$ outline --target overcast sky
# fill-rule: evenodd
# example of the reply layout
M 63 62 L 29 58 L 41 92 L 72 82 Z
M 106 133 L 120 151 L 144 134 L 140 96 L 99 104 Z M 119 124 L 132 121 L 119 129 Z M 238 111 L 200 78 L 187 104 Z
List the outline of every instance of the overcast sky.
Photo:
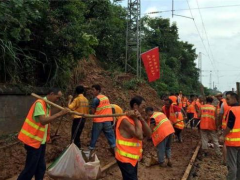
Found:
M 182 41 L 187 41 L 195 46 L 197 54 L 201 51 L 203 53 L 202 58 L 202 68 L 203 72 L 202 81 L 205 87 L 209 87 L 210 83 L 210 71 L 212 71 L 212 87 L 214 83 L 220 91 L 231 90 L 232 88 L 236 88 L 236 82 L 240 80 L 240 0 L 188 0 L 191 9 L 201 7 L 199 8 L 233 5 L 239 5 L 234 7 L 215 8 L 207 9 L 192 10 L 192 16 L 187 2 L 187 0 L 174 0 L 174 9 L 186 9 L 188 10 L 176 11 L 175 14 L 194 18 L 197 27 L 199 31 L 199 34 L 192 19 L 174 16 L 173 19 L 171 12 L 166 12 L 152 15 L 150 16 L 157 17 L 169 18 L 172 22 L 176 22 L 179 29 L 179 36 Z M 172 10 L 172 0 L 141 0 L 141 7 L 142 16 L 146 13 L 156 11 Z M 127 6 L 127 0 L 122 3 L 123 6 Z M 205 27 L 205 31 L 203 27 L 203 23 Z M 202 16 L 202 21 L 201 19 L 200 12 Z M 202 39 L 201 41 L 200 35 Z

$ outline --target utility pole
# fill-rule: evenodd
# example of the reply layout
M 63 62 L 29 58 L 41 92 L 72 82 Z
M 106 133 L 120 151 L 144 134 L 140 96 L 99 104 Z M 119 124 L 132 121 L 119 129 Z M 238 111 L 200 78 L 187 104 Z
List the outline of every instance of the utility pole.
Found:
M 239 97 L 239 100 L 240 100 L 240 82 L 236 82 L 236 89 L 237 89 L 237 93 Z M 240 101 L 239 102 L 240 102 Z
M 210 71 L 210 75 L 209 86 L 210 90 L 212 87 L 212 71 Z
M 199 51 L 198 62 L 199 76 L 199 81 L 202 85 L 202 53 L 200 52 Z
M 136 71 L 137 77 L 141 77 L 141 61 L 140 57 L 141 51 L 141 24 L 140 20 L 141 16 L 141 0 L 128 0 L 128 10 L 127 21 L 126 40 L 126 51 L 125 68 L 125 72 L 129 72 L 129 69 Z M 135 62 L 136 64 L 136 69 L 132 67 Z

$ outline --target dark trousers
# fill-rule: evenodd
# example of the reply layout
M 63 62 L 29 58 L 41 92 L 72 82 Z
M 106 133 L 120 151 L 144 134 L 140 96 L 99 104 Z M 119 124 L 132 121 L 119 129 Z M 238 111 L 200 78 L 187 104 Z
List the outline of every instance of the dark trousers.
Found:
M 85 122 L 86 119 L 84 118 L 74 118 L 73 120 L 72 127 L 72 131 L 71 140 L 75 139 L 74 140 L 74 142 L 80 149 L 81 147 L 80 136 L 81 136 L 83 128 L 84 128 Z
M 122 174 L 123 180 L 138 180 L 137 174 L 138 164 L 138 162 L 135 167 L 133 166 L 131 165 L 133 164 L 127 163 L 122 163 L 122 162 L 117 160 L 117 162 Z
M 182 140 L 181 134 L 182 130 L 183 129 L 174 128 L 175 132 L 175 134 L 177 137 L 179 142 L 183 141 Z
M 194 125 L 194 120 L 191 120 L 194 116 L 194 113 L 187 113 L 187 118 L 189 123 L 189 119 L 190 121 L 191 119 L 190 125 L 191 129 Z
M 27 150 L 27 155 L 24 169 L 21 173 L 18 178 L 18 180 L 31 180 L 35 175 L 35 180 L 43 180 L 44 175 L 46 170 L 45 158 L 45 154 L 46 144 L 42 145 L 37 149 L 34 148 L 30 146 L 26 145 L 25 146 L 26 152 Z

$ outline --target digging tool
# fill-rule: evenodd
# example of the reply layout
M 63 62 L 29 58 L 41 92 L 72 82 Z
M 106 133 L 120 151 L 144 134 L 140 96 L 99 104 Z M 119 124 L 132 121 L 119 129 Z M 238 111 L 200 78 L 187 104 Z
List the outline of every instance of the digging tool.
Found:
M 83 117 L 90 118 L 94 118 L 109 117 L 115 117 L 122 116 L 126 115 L 126 113 L 118 114 L 112 114 L 98 115 L 94 115 L 79 113 L 75 111 L 69 111 L 69 113 L 78 115 Z M 64 108 L 52 102 L 47 100 L 48 99 L 44 99 L 43 97 L 36 95 L 38 94 L 32 93 L 31 94 L 32 96 L 36 98 L 44 100 L 45 102 L 59 109 L 63 110 Z
M 190 119 L 186 125 L 187 128 L 188 124 L 191 124 L 189 123 L 195 119 L 193 118 L 191 119 Z
M 58 132 L 61 126 L 61 124 L 63 120 L 64 116 L 61 116 L 58 126 L 55 132 L 55 133 L 51 138 L 52 141 L 60 137 L 60 134 L 59 136 Z M 64 103 L 65 102 L 61 101 L 61 104 L 64 105 Z
M 199 121 L 195 127 L 197 127 L 200 123 L 201 121 L 199 119 Z

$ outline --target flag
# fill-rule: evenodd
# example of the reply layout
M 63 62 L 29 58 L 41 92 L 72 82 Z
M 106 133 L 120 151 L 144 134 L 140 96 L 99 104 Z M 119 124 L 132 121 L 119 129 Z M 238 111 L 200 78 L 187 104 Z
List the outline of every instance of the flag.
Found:
M 149 82 L 152 82 L 160 78 L 160 65 L 159 52 L 159 48 L 157 47 L 146 52 L 141 54 L 141 57 L 144 64 L 144 66 L 146 70 Z

